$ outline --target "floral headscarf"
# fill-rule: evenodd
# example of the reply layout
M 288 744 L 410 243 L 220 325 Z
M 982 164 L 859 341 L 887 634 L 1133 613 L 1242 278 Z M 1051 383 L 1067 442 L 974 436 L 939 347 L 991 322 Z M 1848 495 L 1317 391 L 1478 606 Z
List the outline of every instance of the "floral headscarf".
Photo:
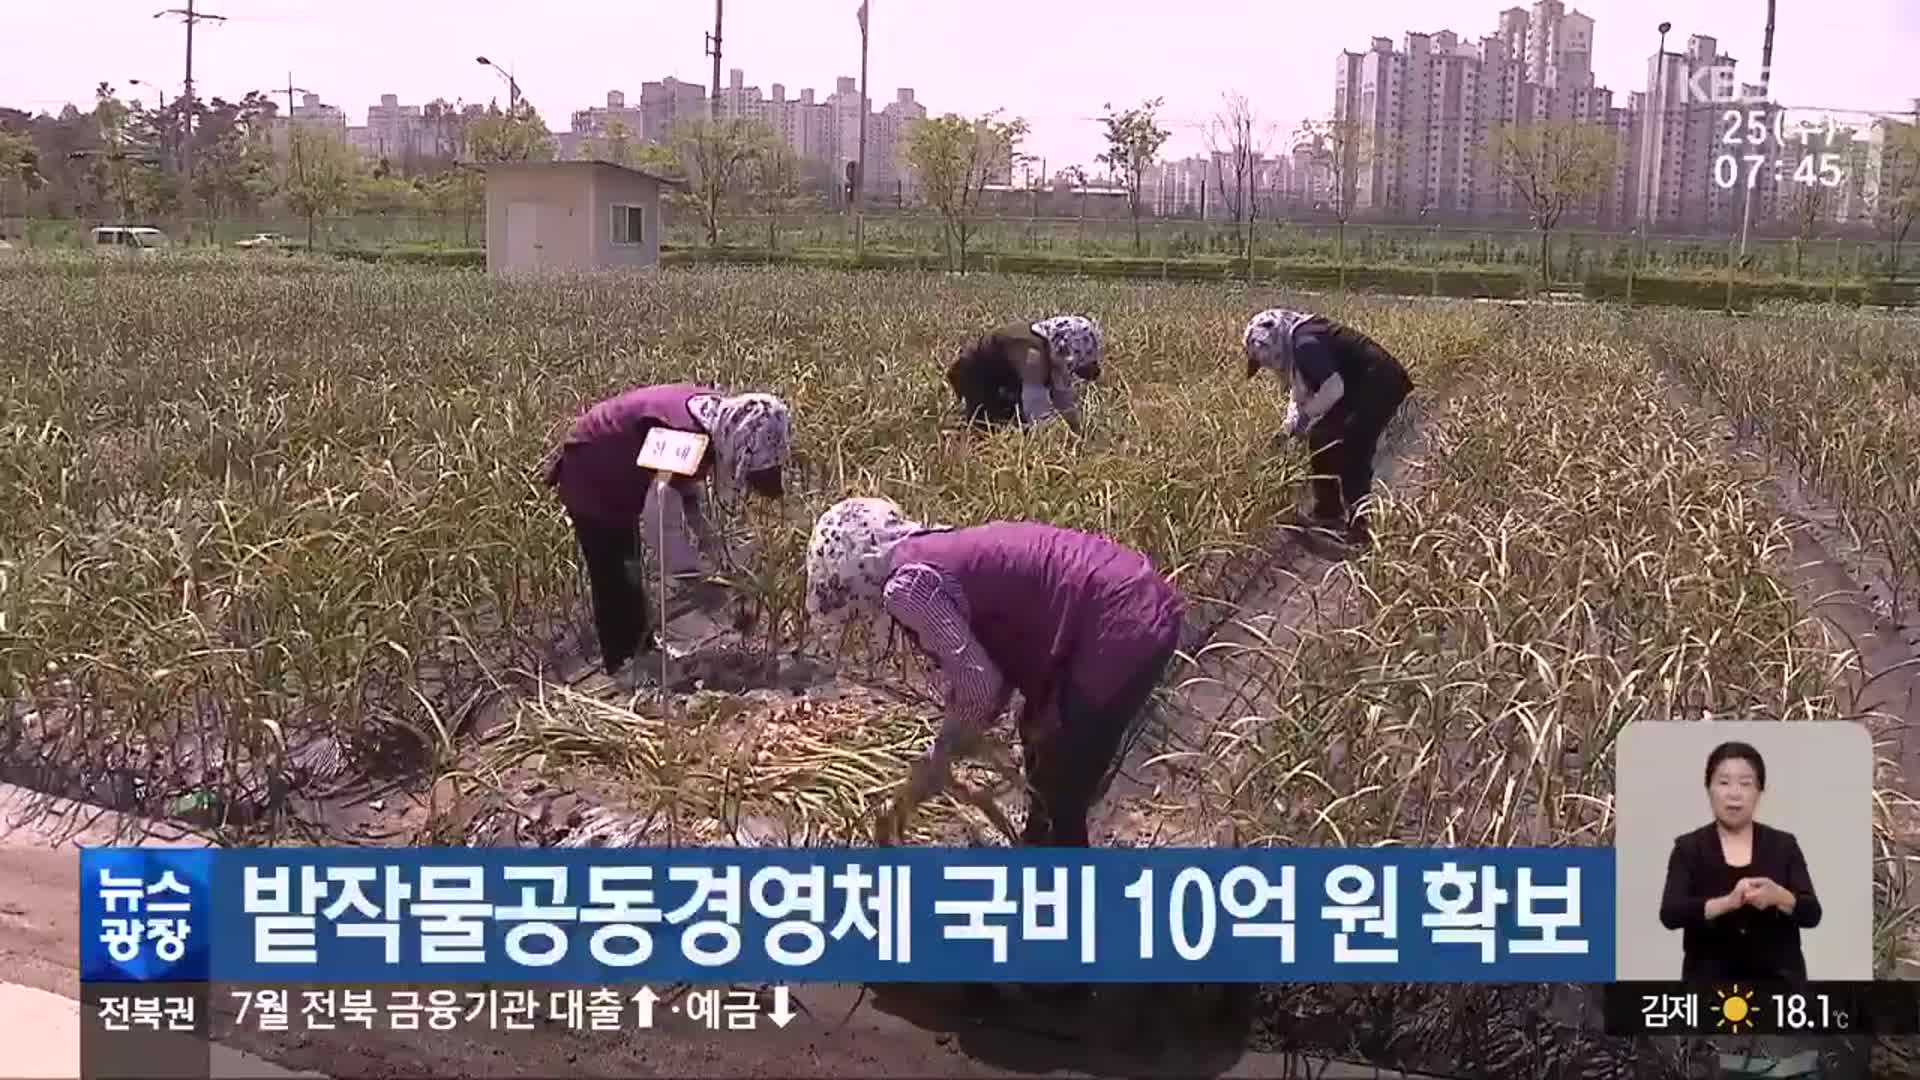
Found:
M 747 475 L 782 464 L 787 460 L 791 439 L 791 421 L 789 408 L 776 397 L 761 392 L 733 396 L 699 395 L 688 403 L 689 412 L 708 431 L 725 478 L 736 488 L 743 486 Z
M 1261 312 L 1251 320 L 1244 331 L 1243 346 L 1247 361 L 1247 374 L 1250 379 L 1263 367 L 1271 368 L 1284 374 L 1290 373 L 1293 366 L 1293 348 L 1294 332 L 1300 325 L 1313 317 L 1309 314 L 1285 309 L 1274 308 Z
M 1064 315 L 1050 318 L 1032 324 L 1031 331 L 1047 341 L 1052 359 L 1060 371 L 1078 374 L 1083 370 L 1098 365 L 1103 358 L 1103 336 L 1097 324 L 1084 316 Z
M 843 499 L 821 514 L 812 532 L 806 560 L 808 583 L 806 606 L 810 618 L 837 621 L 862 609 L 870 611 L 879 608 L 890 571 L 890 557 L 895 544 L 929 527 L 907 518 L 899 506 L 888 499 L 867 497 Z

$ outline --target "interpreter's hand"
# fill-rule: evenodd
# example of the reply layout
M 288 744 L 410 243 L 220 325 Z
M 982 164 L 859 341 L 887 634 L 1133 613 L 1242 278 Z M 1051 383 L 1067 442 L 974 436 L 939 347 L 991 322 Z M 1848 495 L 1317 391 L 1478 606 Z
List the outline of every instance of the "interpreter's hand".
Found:
M 1747 905 L 1760 910 L 1767 910 L 1779 908 L 1791 901 L 1791 897 L 1785 889 L 1768 878 L 1763 877 L 1745 878 L 1740 884 L 1746 888 Z
M 1750 879 L 1741 879 L 1728 892 L 1707 902 L 1705 915 L 1709 920 L 1719 918 L 1748 905 L 1750 889 Z

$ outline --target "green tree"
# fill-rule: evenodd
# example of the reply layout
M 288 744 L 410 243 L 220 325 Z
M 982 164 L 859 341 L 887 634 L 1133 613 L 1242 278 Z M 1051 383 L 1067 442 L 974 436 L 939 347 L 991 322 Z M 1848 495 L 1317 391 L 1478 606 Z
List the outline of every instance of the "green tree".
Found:
M 1232 214 L 1243 256 L 1250 259 L 1258 208 L 1258 184 L 1259 170 L 1272 136 L 1271 128 L 1260 116 L 1248 97 L 1236 90 L 1223 94 L 1221 109 L 1209 120 L 1204 136 L 1214 162 L 1216 189 L 1222 203 Z
M 97 213 L 110 210 L 122 220 L 131 221 L 137 213 L 140 193 L 140 175 L 158 163 L 145 155 L 134 122 L 134 110 L 119 99 L 110 84 L 101 81 L 96 88 L 96 98 L 91 120 L 94 148 L 84 154 L 90 161 L 87 178 L 92 191 L 91 205 Z
M 473 245 L 472 228 L 474 216 L 484 208 L 484 177 L 477 169 L 456 166 L 448 169 L 425 181 L 421 184 L 426 203 L 444 222 L 455 214 L 461 215 L 463 226 L 463 244 L 469 247 Z
M 266 132 L 267 100 L 259 94 L 249 94 L 241 103 L 231 103 L 218 98 L 203 106 L 196 135 L 193 162 L 192 193 L 205 210 L 208 241 L 213 242 L 218 222 L 235 212 L 252 213 L 270 194 L 273 187 L 273 153 Z
M 1828 188 L 1818 183 L 1807 184 L 1795 182 L 1790 185 L 1787 195 L 1787 218 L 1794 226 L 1793 274 L 1796 279 L 1800 277 L 1803 269 L 1804 246 L 1807 241 L 1815 237 L 1830 213 L 1831 197 Z
M 478 162 L 549 161 L 554 159 L 554 144 L 548 129 L 531 104 L 522 98 L 516 106 L 505 112 L 492 105 L 485 115 L 470 119 L 465 126 L 465 137 L 470 158 Z
M 17 204 L 24 213 L 24 195 L 39 189 L 43 182 L 39 167 L 38 151 L 30 135 L 0 131 L 0 223 L 4 221 Z M 17 191 L 20 198 L 14 199 Z
M 1901 262 L 1901 247 L 1920 214 L 1920 114 L 1909 123 L 1885 117 L 1875 122 L 1865 194 L 1874 224 L 1889 242 L 1888 280 L 1898 278 Z
M 342 141 L 324 132 L 310 130 L 296 125 L 289 131 L 292 157 L 300 163 L 285 180 L 284 190 L 289 207 L 306 219 L 308 247 L 314 246 L 316 220 L 341 215 L 353 209 L 357 203 L 365 175 L 364 165 L 358 153 Z
M 1346 285 L 1345 231 L 1356 207 L 1362 173 L 1376 158 L 1375 133 L 1361 120 L 1335 117 L 1322 121 L 1303 121 L 1296 133 L 1295 142 L 1308 146 L 1310 163 L 1325 191 L 1326 203 L 1336 222 L 1336 254 L 1340 288 Z
M 1145 171 L 1153 165 L 1171 133 L 1158 122 L 1158 111 L 1163 103 L 1163 98 L 1152 98 L 1137 107 L 1117 113 L 1109 103 L 1103 118 L 1107 150 L 1095 158 L 1120 176 L 1125 186 L 1133 225 L 1135 255 L 1141 252 L 1141 196 Z
M 676 159 L 691 191 L 675 198 L 677 202 L 694 210 L 704 228 L 709 246 L 718 247 L 720 240 L 719 226 L 722 213 L 738 197 L 748 178 L 751 163 L 767 135 L 764 125 L 736 118 L 714 120 L 702 117 L 683 121 L 674 129 L 673 146 Z
M 997 173 L 1010 177 L 1020 159 L 1019 146 L 1029 129 L 1024 119 L 1001 120 L 997 109 L 974 119 L 951 113 L 912 122 L 908 130 L 903 158 L 918 172 L 922 198 L 940 213 L 950 263 L 964 273 L 968 245 L 984 188 Z
M 1552 120 L 1496 127 L 1488 146 L 1498 176 L 1512 187 L 1531 212 L 1540 238 L 1540 267 L 1542 288 L 1551 282 L 1551 235 L 1566 211 L 1604 193 L 1610 185 L 1619 148 L 1613 131 L 1601 125 Z
M 400 177 L 391 175 L 363 175 L 359 178 L 355 201 L 357 207 L 385 219 L 397 215 L 403 215 L 416 211 L 420 205 L 418 192 L 415 185 Z
M 777 249 L 777 223 L 781 214 L 794 206 L 802 191 L 802 172 L 800 160 L 788 143 L 770 130 L 763 133 L 748 164 L 749 182 L 755 201 L 768 218 L 768 251 Z
M 585 140 L 581 149 L 581 156 L 590 160 L 602 161 L 631 168 L 644 168 L 642 161 L 647 145 L 638 141 L 629 127 L 618 119 L 608 122 L 605 135 Z
M 181 213 L 186 208 L 186 187 L 179 173 L 152 167 L 136 167 L 129 173 L 129 189 L 135 212 L 144 219 L 156 221 L 169 219 Z

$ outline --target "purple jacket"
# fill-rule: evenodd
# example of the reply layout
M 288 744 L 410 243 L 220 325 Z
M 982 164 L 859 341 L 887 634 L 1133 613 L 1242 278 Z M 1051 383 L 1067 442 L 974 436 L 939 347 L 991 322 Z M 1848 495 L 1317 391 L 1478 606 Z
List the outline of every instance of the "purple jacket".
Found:
M 1034 522 L 998 522 L 913 536 L 897 544 L 890 564 L 925 563 L 945 573 L 964 593 L 970 630 L 1008 682 L 1034 705 L 1050 702 L 1062 675 L 1093 705 L 1104 705 L 1138 675 L 1139 669 L 1176 645 L 1184 614 L 1184 599 L 1143 556 L 1104 537 Z
M 634 465 L 650 429 L 656 426 L 697 433 L 704 430 L 689 413 L 688 402 L 695 396 L 720 392 L 705 386 L 684 383 L 637 387 L 596 404 L 577 419 L 547 470 L 546 484 L 556 487 L 570 515 L 611 524 L 627 524 L 640 516 L 652 477 Z M 697 478 L 681 478 L 674 482 L 683 492 L 691 491 Z M 710 451 L 700 469 L 701 476 L 709 471 L 715 456 Z

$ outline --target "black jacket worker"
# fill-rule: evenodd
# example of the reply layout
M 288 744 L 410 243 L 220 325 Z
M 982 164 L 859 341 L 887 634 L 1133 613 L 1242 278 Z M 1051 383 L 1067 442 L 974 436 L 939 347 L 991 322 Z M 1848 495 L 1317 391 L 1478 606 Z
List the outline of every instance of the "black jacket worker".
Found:
M 1243 340 L 1249 378 L 1268 367 L 1289 380 L 1290 396 L 1284 433 L 1308 439 L 1314 473 L 1312 524 L 1345 530 L 1350 539 L 1366 544 L 1370 535 L 1364 512 L 1357 509 L 1372 487 L 1379 438 L 1414 386 L 1403 365 L 1368 336 L 1324 316 L 1278 308 L 1261 312 L 1248 323 Z

